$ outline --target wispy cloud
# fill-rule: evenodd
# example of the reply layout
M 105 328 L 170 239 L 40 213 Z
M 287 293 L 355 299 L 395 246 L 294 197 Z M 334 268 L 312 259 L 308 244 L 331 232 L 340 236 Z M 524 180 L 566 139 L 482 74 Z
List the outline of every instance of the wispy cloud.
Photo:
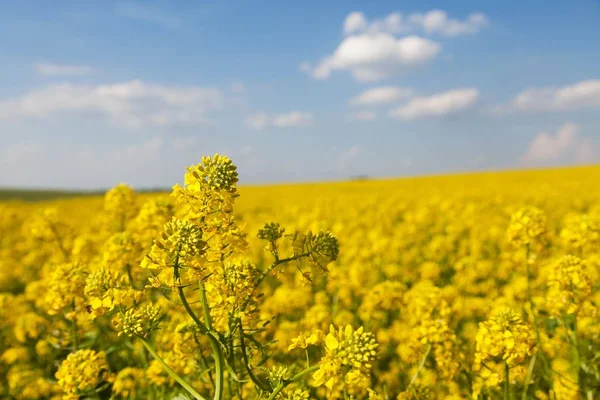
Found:
M 312 112 L 298 111 L 293 111 L 285 113 L 271 115 L 263 112 L 258 113 L 248 116 L 245 121 L 246 127 L 253 130 L 263 130 L 269 128 L 286 128 L 306 126 L 312 126 L 314 119 Z
M 507 104 L 496 107 L 492 112 L 496 114 L 501 114 L 512 111 L 525 112 L 545 112 L 584 109 L 600 108 L 600 79 L 592 80 L 582 81 L 567 85 L 561 86 L 538 88 L 529 88 L 519 93 Z
M 206 116 L 207 112 L 218 110 L 222 107 L 223 96 L 220 90 L 214 88 L 169 86 L 147 83 L 140 80 L 126 82 L 96 85 L 87 85 L 67 83 L 49 85 L 29 92 L 18 98 L 0 101 L 0 120 L 44 119 L 59 113 L 94 113 L 107 118 L 113 123 L 127 128 L 193 126 L 205 126 L 208 122 Z
M 586 163 L 594 161 L 596 154 L 592 141 L 588 138 L 584 137 L 580 135 L 580 126 L 573 123 L 564 123 L 555 133 L 543 131 L 538 133 L 531 141 L 526 152 L 522 158 L 522 162 L 527 165 L 544 165 L 563 162 L 570 163 Z
M 406 98 L 412 96 L 412 90 L 406 88 L 402 88 L 394 86 L 382 86 L 365 90 L 357 96 L 351 99 L 351 104 L 364 106 L 371 105 L 388 104 L 396 101 L 402 98 Z
M 377 118 L 377 114 L 375 112 L 368 110 L 364 110 L 356 112 L 350 116 L 352 120 L 364 122 L 373 121 Z
M 182 25 L 181 19 L 175 16 L 167 14 L 167 13 L 155 7 L 136 3 L 122 3 L 115 6 L 115 12 L 118 16 L 163 26 L 174 29 L 180 28 Z
M 46 62 L 40 62 L 35 64 L 35 69 L 38 74 L 46 76 L 59 76 L 63 77 L 68 76 L 81 76 L 90 74 L 94 72 L 94 69 L 88 66 L 82 65 L 72 65 L 58 64 Z
M 476 104 L 479 98 L 479 91 L 474 88 L 465 88 L 438 93 L 427 97 L 416 97 L 406 104 L 390 112 L 390 117 L 406 120 L 415 119 L 425 117 L 441 117 L 461 112 L 471 108 Z
M 344 34 L 349 35 L 367 33 L 383 33 L 398 34 L 416 31 L 424 31 L 429 34 L 437 34 L 450 37 L 476 33 L 489 24 L 487 16 L 483 13 L 475 12 L 470 14 L 463 20 L 449 17 L 445 10 L 435 9 L 425 13 L 414 13 L 406 15 L 399 12 L 392 13 L 383 18 L 370 21 L 367 18 L 362 12 L 353 12 L 347 15 L 344 24 Z

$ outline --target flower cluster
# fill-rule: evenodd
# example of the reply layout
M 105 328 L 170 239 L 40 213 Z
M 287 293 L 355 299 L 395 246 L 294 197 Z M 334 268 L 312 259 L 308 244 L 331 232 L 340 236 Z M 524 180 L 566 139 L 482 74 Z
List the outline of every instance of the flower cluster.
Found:
M 315 386 L 325 385 L 329 389 L 331 398 L 336 398 L 345 390 L 351 393 L 358 393 L 365 392 L 368 387 L 368 374 L 376 358 L 378 345 L 372 333 L 367 332 L 361 327 L 355 330 L 349 325 L 335 329 L 333 325 L 324 340 L 326 353 L 319 363 L 319 369 L 313 376 Z
M 141 263 L 141 267 L 158 271 L 158 277 L 151 281 L 154 285 L 158 282 L 172 282 L 172 269 L 185 268 L 189 272 L 198 276 L 202 276 L 204 261 L 203 257 L 206 251 L 206 243 L 203 239 L 203 233 L 200 227 L 186 220 L 179 220 L 174 218 L 171 222 L 166 223 L 159 238 L 155 240 L 150 252 L 145 256 Z
M 83 396 L 91 394 L 104 382 L 109 382 L 112 378 L 106 359 L 105 353 L 87 349 L 83 349 L 68 355 L 66 359 L 62 362 L 56 373 L 58 384 L 62 390 L 64 399 L 77 399 Z
M 507 231 L 507 241 L 515 246 L 529 245 L 537 243 L 546 231 L 546 218 L 544 212 L 538 208 L 529 206 L 519 210 L 511 216 L 510 224 Z
M 159 321 L 159 316 L 160 310 L 149 304 L 138 309 L 133 308 L 128 310 L 120 316 L 120 320 L 115 323 L 116 326 L 120 328 L 119 335 L 124 334 L 128 336 L 138 335 L 139 336 L 145 336 L 151 331 L 156 328 Z
M 501 309 L 494 312 L 487 321 L 480 323 L 476 339 L 475 369 L 478 370 L 483 362 L 487 360 L 500 359 L 510 366 L 518 365 L 531 355 L 535 346 L 532 329 L 522 319 L 516 312 L 510 309 Z
M 142 296 L 142 292 L 134 289 L 126 284 L 127 276 L 120 276 L 119 273 L 113 273 L 105 268 L 99 268 L 91 273 L 86 280 L 84 290 L 84 294 L 88 304 L 90 314 L 94 317 L 100 316 L 112 311 L 117 307 L 121 307 L 128 308 L 140 300 Z
M 548 277 L 548 282 L 549 288 L 547 300 L 550 309 L 553 314 L 560 317 L 565 314 L 574 314 L 578 312 L 583 302 L 591 293 L 592 288 L 587 266 L 584 260 L 576 256 L 570 255 L 566 255 L 556 262 Z

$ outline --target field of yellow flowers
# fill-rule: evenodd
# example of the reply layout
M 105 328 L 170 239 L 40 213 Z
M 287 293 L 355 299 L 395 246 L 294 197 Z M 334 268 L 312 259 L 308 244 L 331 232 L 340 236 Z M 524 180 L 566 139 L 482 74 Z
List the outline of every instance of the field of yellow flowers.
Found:
M 51 202 L 0 204 L 0 399 L 262 399 L 267 400 L 346 399 L 600 399 L 600 167 L 462 175 L 408 179 L 237 188 L 237 169 L 227 157 L 215 155 L 184 171 L 186 180 L 169 194 L 137 194 L 126 185 L 118 185 L 101 197 L 64 199 Z

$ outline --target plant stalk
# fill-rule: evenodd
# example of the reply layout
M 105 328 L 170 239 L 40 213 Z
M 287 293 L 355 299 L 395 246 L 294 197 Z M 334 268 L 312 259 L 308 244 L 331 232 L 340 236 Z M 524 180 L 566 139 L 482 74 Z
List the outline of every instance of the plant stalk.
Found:
M 144 338 L 138 337 L 146 349 L 161 365 L 166 372 L 175 380 L 189 393 L 197 400 L 206 400 L 206 398 L 201 395 L 187 382 L 168 366 L 165 362 L 150 345 Z

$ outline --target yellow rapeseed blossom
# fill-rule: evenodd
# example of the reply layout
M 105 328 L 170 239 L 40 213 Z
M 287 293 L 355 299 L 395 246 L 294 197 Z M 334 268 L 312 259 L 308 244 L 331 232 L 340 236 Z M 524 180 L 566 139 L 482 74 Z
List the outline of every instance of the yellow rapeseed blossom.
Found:
M 93 393 L 94 391 L 101 383 L 109 381 L 111 377 L 110 373 L 104 352 L 98 352 L 88 349 L 83 349 L 68 355 L 66 359 L 62 362 L 56 373 L 58 384 L 63 393 L 63 398 L 68 399 L 76 399 L 84 395 Z
M 330 392 L 330 396 L 337 397 L 344 389 L 353 392 L 363 388 L 364 380 L 368 378 L 373 362 L 376 358 L 378 345 L 372 333 L 367 332 L 361 327 L 355 330 L 349 325 L 337 329 L 332 325 L 329 332 L 324 340 L 326 354 L 319 363 L 319 369 L 313 376 L 315 386 L 325 385 Z
M 510 366 L 517 365 L 521 363 L 528 357 L 532 355 L 535 345 L 532 328 L 526 324 L 516 312 L 510 309 L 501 309 L 494 312 L 488 320 L 479 324 L 479 329 L 476 340 L 475 369 L 478 370 L 481 366 L 482 362 L 492 359 L 500 359 L 505 362 Z
M 158 239 L 156 239 L 150 251 L 143 259 L 140 267 L 158 271 L 158 277 L 167 277 L 160 280 L 169 282 L 173 273 L 173 268 L 186 268 L 188 272 L 201 277 L 204 272 L 204 255 L 206 251 L 206 243 L 203 239 L 203 233 L 199 226 L 185 220 L 180 220 L 173 218 L 173 220 L 165 224 L 164 228 Z
M 113 389 L 118 398 L 131 399 L 137 398 L 138 392 L 146 387 L 147 383 L 144 381 L 146 380 L 145 373 L 143 369 L 127 367 L 118 372 L 114 380 Z
M 559 317 L 565 314 L 574 314 L 578 312 L 583 302 L 591 293 L 591 283 L 587 266 L 584 260 L 576 256 L 570 255 L 566 255 L 556 262 L 548 277 L 548 282 L 549 288 L 548 293 L 547 302 L 552 313 Z
M 130 309 L 120 316 L 120 320 L 116 321 L 116 325 L 120 330 L 119 335 L 124 334 L 128 336 L 138 335 L 139 336 L 146 336 L 151 330 L 155 329 L 159 318 L 159 309 L 151 305 L 147 305 L 142 307 Z
M 515 246 L 523 246 L 537 243 L 545 233 L 547 229 L 546 224 L 546 217 L 543 211 L 535 207 L 529 206 L 523 208 L 512 214 L 507 232 L 507 238 L 508 242 Z

